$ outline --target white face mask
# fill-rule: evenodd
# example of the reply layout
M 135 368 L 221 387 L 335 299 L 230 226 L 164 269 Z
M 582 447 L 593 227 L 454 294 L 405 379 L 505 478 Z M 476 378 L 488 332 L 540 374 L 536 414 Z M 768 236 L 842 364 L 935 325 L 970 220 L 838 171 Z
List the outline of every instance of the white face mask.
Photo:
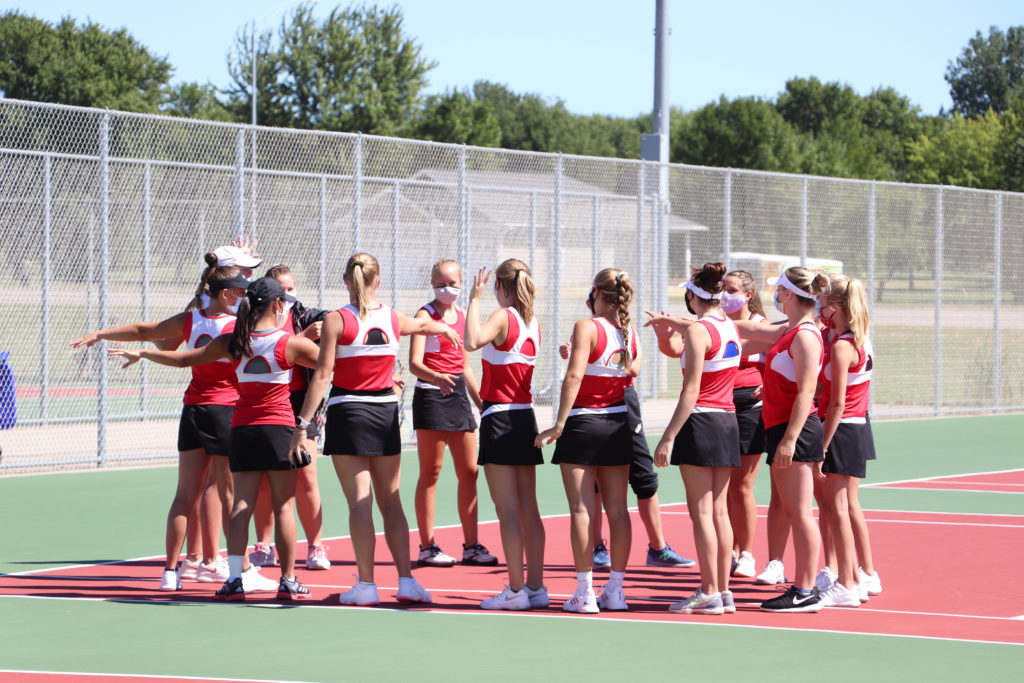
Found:
M 236 315 L 241 301 L 241 296 L 235 300 L 234 303 L 226 306 L 226 310 L 231 314 Z
M 727 314 L 732 314 L 742 309 L 746 302 L 746 297 L 742 294 L 733 294 L 726 292 L 722 292 L 721 304 L 722 310 Z
M 293 305 L 293 302 L 284 301 L 284 307 L 281 312 L 276 315 L 275 322 L 276 327 L 280 328 L 286 322 L 288 314 L 291 309 Z
M 775 307 L 779 312 L 784 312 L 784 304 L 779 301 L 778 294 L 778 290 L 774 290 L 772 300 Z
M 433 289 L 434 295 L 436 300 L 443 304 L 451 304 L 457 300 L 461 291 L 459 287 L 449 286 L 445 286 L 443 287 L 434 287 Z

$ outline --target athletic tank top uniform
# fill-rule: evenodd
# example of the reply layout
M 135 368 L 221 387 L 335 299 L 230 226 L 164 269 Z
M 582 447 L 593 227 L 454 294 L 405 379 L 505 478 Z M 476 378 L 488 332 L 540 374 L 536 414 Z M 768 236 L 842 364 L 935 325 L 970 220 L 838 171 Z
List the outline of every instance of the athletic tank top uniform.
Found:
M 235 361 L 234 368 L 238 385 L 239 398 L 232 420 L 232 427 L 248 425 L 279 425 L 294 428 L 295 421 L 289 398 L 289 383 L 293 366 L 286 360 L 286 348 L 291 332 L 283 328 L 271 332 L 251 335 L 252 356 Z
M 791 354 L 791 346 L 797 334 L 806 333 L 814 335 L 821 346 L 819 353 L 817 373 L 820 373 L 824 356 L 824 348 L 820 330 L 813 323 L 803 322 L 789 330 L 775 343 L 766 355 L 766 363 L 764 376 L 762 417 L 765 429 L 765 441 L 768 465 L 773 462 L 775 452 L 786 431 L 794 403 L 798 394 L 797 376 L 794 360 Z M 798 436 L 794 454 L 794 462 L 819 462 L 824 459 L 822 425 L 812 401 L 806 419 Z
M 632 377 L 625 368 L 623 357 L 626 352 L 622 331 L 610 323 L 605 317 L 591 319 L 597 330 L 597 341 L 594 349 L 589 358 L 570 416 L 585 413 L 600 413 L 625 412 L 624 393 L 626 387 L 632 385 Z M 630 354 L 634 360 L 638 352 L 634 344 Z
M 294 415 L 290 401 L 289 383 L 293 366 L 286 359 L 287 340 L 293 335 L 290 329 L 277 329 L 272 331 L 251 334 L 252 355 L 232 362 L 238 386 L 239 398 L 232 420 L 230 452 L 230 464 L 233 472 L 293 469 L 290 454 L 290 441 L 294 426 Z
M 868 339 L 859 351 L 855 365 L 848 369 L 846 397 L 843 414 L 829 444 L 823 468 L 824 472 L 862 478 L 866 477 L 866 461 L 875 459 L 876 455 L 869 417 L 870 387 L 873 370 L 873 349 Z M 825 420 L 830 403 L 833 375 L 830 361 L 831 353 L 836 343 L 848 343 L 855 347 L 855 337 L 851 331 L 846 331 L 836 337 L 828 347 L 822 377 L 823 388 L 819 400 L 819 415 Z
M 394 365 L 399 348 L 400 328 L 397 313 L 382 304 L 368 311 L 365 319 L 360 319 L 358 306 L 348 305 L 338 310 L 344 327 L 336 346 L 334 371 L 328 404 L 326 432 L 323 448 L 324 455 L 394 456 L 400 453 L 398 398 L 394 391 Z
M 235 385 L 235 374 L 230 360 L 221 359 L 210 363 L 192 367 L 192 379 L 184 394 L 184 405 L 234 405 L 238 399 L 238 392 Z M 216 316 L 208 316 L 200 310 L 193 310 L 184 322 L 183 333 L 187 351 L 204 347 L 218 336 L 233 332 L 236 320 L 234 316 L 225 314 Z
M 705 353 L 699 393 L 693 412 L 732 412 L 736 409 L 733 400 L 733 386 L 740 362 L 740 342 L 737 328 L 731 320 L 723 316 L 711 314 L 697 321 L 707 329 L 711 338 L 711 345 Z M 685 375 L 686 359 L 685 354 L 680 358 L 681 367 Z
M 624 362 L 626 351 L 623 332 L 604 317 L 595 317 L 590 320 L 596 327 L 596 341 L 587 363 L 575 401 L 558 440 L 552 462 L 596 466 L 616 466 L 629 465 L 633 458 L 632 432 L 629 427 L 628 407 L 625 402 L 625 391 L 631 379 Z M 635 349 L 630 350 L 635 359 Z
M 706 328 L 712 341 L 705 354 L 698 396 L 691 414 L 680 430 L 674 442 L 670 463 L 674 465 L 688 465 L 704 467 L 739 467 L 740 444 L 733 397 L 733 389 L 740 362 L 741 345 L 737 329 L 732 320 L 719 313 L 711 313 L 696 322 Z M 684 374 L 686 370 L 685 353 L 679 361 Z
M 519 465 L 537 465 L 543 462 L 541 451 L 532 444 L 538 432 L 532 404 L 532 377 L 541 339 L 539 322 L 535 317 L 528 325 L 514 307 L 505 307 L 508 329 L 505 341 L 500 345 L 490 342 L 484 347 L 481 355 L 482 367 L 481 398 L 485 407 L 481 413 L 478 464 Z
M 756 387 L 762 385 L 763 381 L 763 375 L 765 364 L 765 353 L 741 356 L 737 373 L 735 378 L 734 387 L 738 389 L 746 387 Z M 748 320 L 758 322 L 766 320 L 765 316 L 755 313 L 751 313 Z
M 541 339 L 539 323 L 535 318 L 527 325 L 515 308 L 507 307 L 505 311 L 508 317 L 508 332 L 505 342 L 499 346 L 492 342 L 486 345 L 482 352 L 482 376 L 481 399 L 492 403 L 510 404 L 509 409 L 532 407 L 532 376 Z
M 858 350 L 857 362 L 848 370 L 846 396 L 841 422 L 863 422 L 868 413 L 873 365 L 873 350 L 870 340 L 866 340 L 864 346 Z M 831 398 L 832 379 L 831 352 L 837 342 L 848 343 L 855 348 L 855 338 L 852 332 L 848 331 L 836 337 L 831 343 L 827 345 L 822 374 L 822 390 L 818 398 L 818 413 L 823 420 L 826 416 Z
M 412 403 L 413 428 L 438 431 L 474 431 L 477 426 L 464 380 L 465 362 L 464 350 L 439 334 L 425 337 L 422 363 L 431 372 L 449 375 L 455 383 L 452 393 L 442 395 L 437 384 L 417 379 L 415 384 Z M 466 322 L 465 311 L 455 306 L 456 320 L 449 325 L 460 337 L 464 339 Z M 435 308 L 431 302 L 421 308 L 433 321 L 446 323 L 443 313 Z

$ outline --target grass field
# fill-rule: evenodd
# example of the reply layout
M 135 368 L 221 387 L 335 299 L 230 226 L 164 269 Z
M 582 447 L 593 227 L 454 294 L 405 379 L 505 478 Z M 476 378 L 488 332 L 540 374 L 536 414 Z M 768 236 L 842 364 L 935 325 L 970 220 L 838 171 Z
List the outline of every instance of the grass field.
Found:
M 1019 645 L 816 631 L 813 623 L 776 614 L 771 628 L 735 626 L 724 620 L 696 618 L 654 622 L 559 618 L 552 616 L 376 609 L 277 608 L 146 601 L 134 600 L 30 599 L 0 596 L 0 669 L 313 681 L 444 680 L 474 675 L 489 680 L 619 680 L 666 674 L 726 680 L 944 680 L 1016 678 L 1023 651 Z M 0 478 L 0 572 L 13 573 L 160 555 L 164 521 L 174 485 L 174 468 Z M 1024 415 L 881 423 L 875 426 L 879 454 L 867 483 L 1024 468 L 1018 446 Z M 861 502 L 869 509 L 1024 516 L 1020 495 L 866 487 Z M 345 536 L 347 522 L 341 493 L 329 462 L 321 457 L 319 467 L 325 510 L 325 537 Z M 538 493 L 542 515 L 563 515 L 567 508 L 556 468 L 541 467 Z M 439 491 L 438 524 L 455 524 L 454 477 L 447 465 Z M 682 486 L 676 470 L 663 470 L 660 497 L 664 506 L 682 501 Z M 684 514 L 666 515 L 666 535 L 678 550 L 689 523 Z M 958 548 L 937 546 L 930 557 L 921 557 L 921 573 L 942 573 L 943 559 Z M 410 516 L 416 458 L 404 455 L 403 494 Z M 1024 615 L 1024 595 L 1015 582 L 1007 582 L 1006 601 Z M 481 481 L 481 520 L 493 519 L 493 512 Z M 1003 555 L 973 558 L 981 566 L 1001 566 Z M 762 471 L 758 484 L 758 502 L 767 502 L 767 476 Z M 567 537 L 548 535 L 548 551 L 568 545 Z M 1019 556 L 1024 549 L 1012 545 L 992 551 Z M 389 559 L 382 543 L 378 545 L 378 563 Z M 884 579 L 887 558 L 875 558 Z

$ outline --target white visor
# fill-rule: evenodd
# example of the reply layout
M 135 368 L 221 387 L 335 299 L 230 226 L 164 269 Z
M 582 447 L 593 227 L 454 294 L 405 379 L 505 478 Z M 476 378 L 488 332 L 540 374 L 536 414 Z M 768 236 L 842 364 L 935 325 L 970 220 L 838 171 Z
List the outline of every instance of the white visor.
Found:
M 690 291 L 699 297 L 706 300 L 720 300 L 723 294 L 717 293 L 713 294 L 695 285 L 691 281 L 687 280 L 683 286 Z
M 791 282 L 784 271 L 778 278 L 768 278 L 767 282 L 769 286 L 781 286 L 799 296 L 804 298 L 815 299 L 815 295 L 811 293 L 801 289 Z

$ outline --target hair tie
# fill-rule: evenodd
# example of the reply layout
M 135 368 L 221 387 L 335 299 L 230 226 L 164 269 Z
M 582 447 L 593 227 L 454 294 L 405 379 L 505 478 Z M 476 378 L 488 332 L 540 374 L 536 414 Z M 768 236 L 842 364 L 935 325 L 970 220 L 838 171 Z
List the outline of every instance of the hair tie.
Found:
M 621 271 L 616 275 L 615 279 L 618 284 L 620 282 L 622 278 L 627 277 L 628 277 L 628 273 L 625 271 Z
M 514 271 L 514 281 L 517 281 L 520 273 L 522 269 L 518 269 Z

